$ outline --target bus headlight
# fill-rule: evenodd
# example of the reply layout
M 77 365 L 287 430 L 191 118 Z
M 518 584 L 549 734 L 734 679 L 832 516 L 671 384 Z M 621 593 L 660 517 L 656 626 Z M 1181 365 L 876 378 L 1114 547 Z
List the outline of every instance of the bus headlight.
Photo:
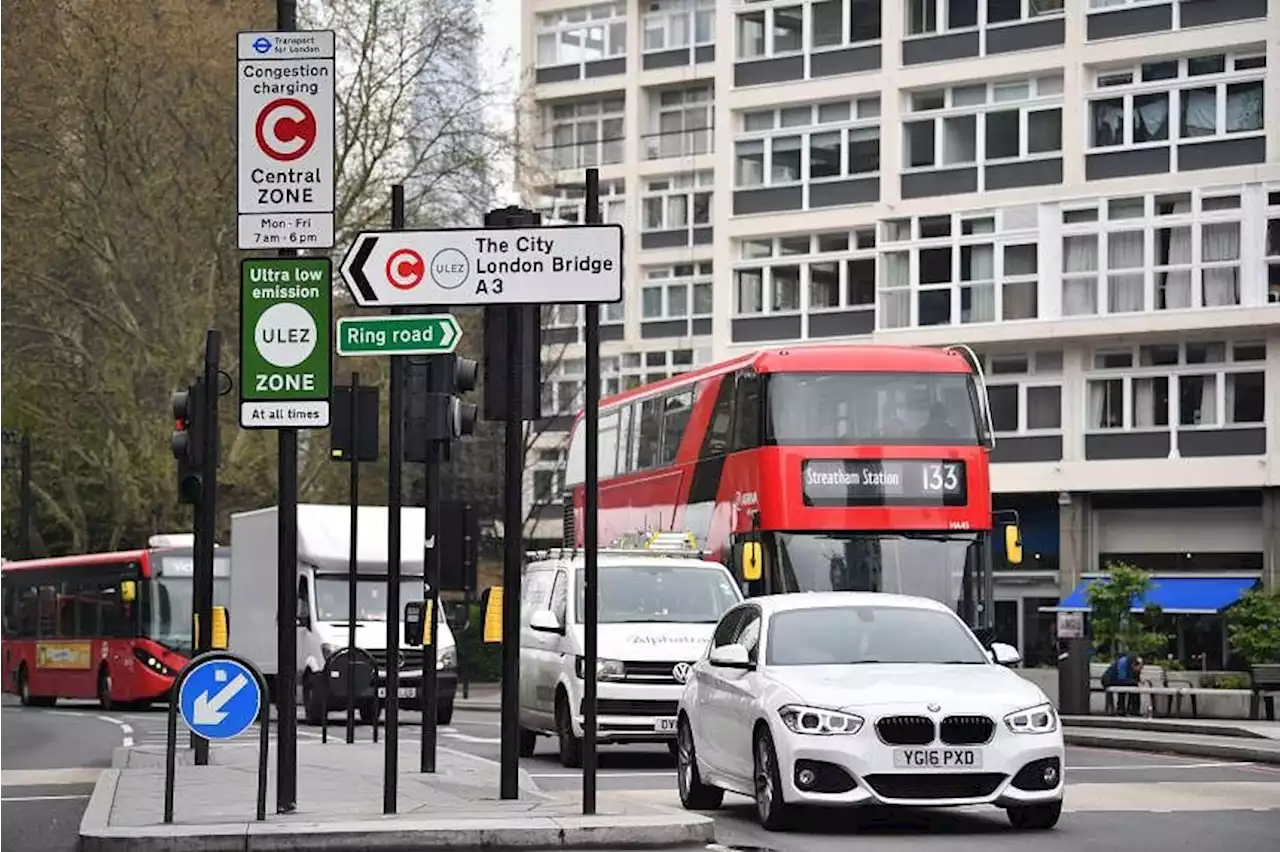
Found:
M 166 677 L 172 677 L 174 673 L 172 669 L 153 655 L 141 648 L 135 647 L 133 650 L 134 657 L 149 669 L 156 673 Z

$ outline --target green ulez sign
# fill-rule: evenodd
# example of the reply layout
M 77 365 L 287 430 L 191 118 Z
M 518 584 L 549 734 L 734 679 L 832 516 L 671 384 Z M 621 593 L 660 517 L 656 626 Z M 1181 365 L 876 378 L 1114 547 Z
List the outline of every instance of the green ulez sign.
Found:
M 240 423 L 243 428 L 324 428 L 329 426 L 332 365 L 332 333 L 331 261 L 327 258 L 255 258 L 242 260 L 240 359 Z
M 454 351 L 461 336 L 461 329 L 455 317 L 450 314 L 429 315 L 400 315 L 339 318 L 337 326 L 337 353 L 343 356 L 385 355 L 425 355 L 450 353 Z

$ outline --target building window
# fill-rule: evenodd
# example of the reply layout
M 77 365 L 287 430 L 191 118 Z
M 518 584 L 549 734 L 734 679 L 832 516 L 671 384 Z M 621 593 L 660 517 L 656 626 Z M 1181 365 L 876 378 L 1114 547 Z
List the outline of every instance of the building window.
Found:
M 1033 206 L 998 210 L 886 220 L 880 222 L 879 329 L 1034 319 L 1039 316 L 1037 211 Z
M 881 40 L 881 0 L 819 0 L 811 4 L 811 16 L 812 26 L 811 47 L 815 49 L 837 48 Z
M 579 184 L 557 185 L 544 193 L 538 208 L 543 215 L 545 224 L 556 222 L 576 224 L 585 223 L 585 187 Z M 627 225 L 626 213 L 625 180 L 600 181 L 600 205 L 603 222 Z
M 1265 250 L 1267 269 L 1267 302 L 1271 304 L 1280 303 L 1280 186 L 1268 189 L 1267 198 L 1268 210 L 1265 243 Z
M 979 0 L 905 0 L 903 5 L 905 10 L 905 31 L 907 36 L 935 34 L 948 31 L 972 28 L 978 26 L 978 14 Z
M 660 381 L 712 362 L 710 347 L 694 349 L 660 350 L 644 352 L 627 352 L 618 357 L 601 358 L 601 372 L 605 379 L 605 388 L 602 393 L 609 395 L 637 388 L 645 384 Z
M 1204 190 L 1116 198 L 1062 206 L 1062 312 L 1064 316 L 1129 313 L 1143 311 L 1241 305 L 1241 254 L 1242 222 L 1240 193 Z
M 714 44 L 715 0 L 648 0 L 643 20 L 643 51 L 648 52 L 671 50 L 697 45 Z
M 880 167 L 879 97 L 869 97 L 851 101 L 799 105 L 779 109 L 748 111 L 741 114 L 736 147 L 735 186 L 740 189 L 792 185 L 809 181 L 833 180 L 878 175 Z
M 872 226 L 854 230 L 775 238 L 769 237 L 744 240 L 738 244 L 739 259 L 734 271 L 736 301 L 735 310 L 738 315 L 793 313 L 806 306 L 809 312 L 856 310 L 874 311 L 876 271 L 875 230 Z
M 695 263 L 645 268 L 645 281 L 642 291 L 642 318 L 646 320 L 663 320 L 696 317 L 708 317 L 712 314 L 713 298 L 712 261 L 704 261 Z
M 797 53 L 804 49 L 804 4 L 778 6 L 737 14 L 737 58 L 741 60 L 758 59 Z
M 1094 352 L 1093 370 L 1087 381 L 1087 430 L 1159 430 L 1201 428 L 1257 427 L 1265 419 L 1265 343 L 1261 341 L 1174 343 L 1100 349 Z
M 1062 393 L 1062 352 L 1050 350 L 1027 353 L 989 356 L 983 359 L 988 383 L 987 390 L 994 429 L 997 434 L 1013 435 L 1060 431 L 1062 427 L 1061 397 Z
M 1265 53 L 1213 54 L 1188 58 L 1153 61 L 1139 65 L 1097 70 L 1094 82 L 1097 93 L 1089 100 L 1091 149 L 1166 144 L 1171 140 L 1180 141 L 1218 139 L 1263 134 Z
M 903 123 L 905 165 L 910 171 L 1060 156 L 1062 145 L 1062 75 L 1012 82 L 970 85 L 913 92 L 908 97 L 907 110 L 911 115 Z
M 587 63 L 626 55 L 627 2 L 614 2 L 572 8 L 537 15 L 536 64 L 539 68 Z
M 1061 15 L 1064 11 L 1064 0 L 985 0 L 986 20 L 987 24 L 1000 24 L 1033 19 L 1053 15 Z
M 702 171 L 646 180 L 642 204 L 641 231 L 668 231 L 710 225 L 711 187 L 714 182 L 714 171 Z
M 546 149 L 545 165 L 555 170 L 574 169 L 621 163 L 625 152 L 624 98 L 617 98 L 552 104 L 549 111 L 549 143 Z
M 650 96 L 651 109 L 650 126 L 657 125 L 657 132 L 645 135 L 646 158 L 683 157 L 707 153 L 713 150 L 714 104 L 714 85 L 662 90 Z

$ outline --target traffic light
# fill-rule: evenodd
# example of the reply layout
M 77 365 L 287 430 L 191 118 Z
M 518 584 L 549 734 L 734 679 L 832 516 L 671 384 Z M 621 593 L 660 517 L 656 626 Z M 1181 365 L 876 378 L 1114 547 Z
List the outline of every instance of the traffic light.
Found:
M 195 504 L 200 501 L 203 489 L 202 465 L 205 445 L 203 409 L 204 400 L 202 383 L 198 381 L 185 389 L 172 394 L 172 405 L 175 427 L 171 440 L 172 452 L 178 463 L 178 490 L 180 503 Z
M 454 356 L 447 392 L 452 396 L 449 402 L 449 427 L 453 438 L 457 439 L 474 434 L 478 411 L 477 405 L 461 398 L 465 394 L 474 390 L 477 386 L 479 373 L 479 363 L 473 359 Z

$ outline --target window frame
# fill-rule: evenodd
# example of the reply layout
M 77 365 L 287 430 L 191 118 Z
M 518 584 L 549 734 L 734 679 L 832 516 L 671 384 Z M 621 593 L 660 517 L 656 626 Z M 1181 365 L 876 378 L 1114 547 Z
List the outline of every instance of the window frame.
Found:
M 715 44 L 716 38 L 715 26 L 716 22 L 715 7 L 715 0 L 651 0 L 661 6 L 666 6 L 670 8 L 646 11 L 641 16 L 640 42 L 642 54 L 687 50 Z M 685 19 L 689 38 L 688 43 L 681 45 L 668 44 L 666 37 L 671 30 L 670 22 L 681 17 Z M 660 22 L 663 39 L 662 47 L 649 47 L 647 36 L 650 31 L 651 22 Z M 699 39 L 697 26 L 699 18 L 709 14 L 709 33 L 707 39 Z
M 619 165 L 625 161 L 627 133 L 625 95 L 602 95 L 550 103 L 544 106 L 542 116 L 544 158 L 550 171 L 560 171 L 597 166 Z M 557 144 L 556 136 L 558 128 L 571 128 L 573 140 L 564 144 Z M 580 128 L 593 122 L 595 129 L 595 139 L 579 139 Z M 604 123 L 619 122 L 620 132 L 616 135 L 605 136 Z M 562 151 L 572 151 L 569 162 L 563 159 Z M 566 109 L 572 110 L 572 115 L 556 113 Z
M 809 43 L 807 33 L 811 28 L 810 15 L 808 9 L 809 4 L 803 0 L 776 0 L 771 5 L 753 4 L 734 8 L 733 58 L 736 63 L 744 62 L 763 61 L 775 58 L 803 55 Z M 800 23 L 799 46 L 793 49 L 778 49 L 776 45 L 778 30 L 776 19 L 778 10 L 798 9 L 800 13 Z M 746 56 L 743 51 L 743 40 L 742 19 L 762 14 L 763 43 L 761 54 Z
M 591 62 L 605 61 L 627 56 L 628 27 L 627 3 L 622 0 L 608 0 L 585 5 L 538 13 L 534 18 L 534 67 L 538 69 L 563 67 L 577 65 L 581 71 Z M 553 35 L 555 39 L 557 61 L 561 58 L 559 53 L 562 35 L 586 30 L 596 26 L 602 27 L 605 34 L 604 56 L 589 60 L 585 55 L 576 62 L 559 61 L 543 63 L 539 43 L 542 37 Z M 622 28 L 620 49 L 610 52 L 615 47 L 614 26 L 620 23 Z M 611 10 L 607 16 L 595 17 L 592 11 L 606 9 Z M 577 21 L 571 19 L 580 12 L 583 20 Z
M 645 178 L 641 196 L 640 233 L 685 231 L 691 234 L 694 229 L 712 227 L 713 222 L 714 182 L 715 171 L 711 169 L 667 175 L 657 175 Z M 686 222 L 682 224 L 675 224 L 667 219 L 672 218 L 672 200 L 683 197 L 685 206 Z M 650 227 L 648 213 L 651 201 L 660 201 L 662 220 L 659 227 Z M 697 200 L 701 195 L 706 197 L 705 220 L 700 222 L 696 220 Z M 658 183 L 667 183 L 667 187 L 660 189 L 650 188 Z
M 875 308 L 878 276 L 878 259 L 874 238 L 874 228 L 866 225 L 854 228 L 815 232 L 802 235 L 736 239 L 734 248 L 737 256 L 733 264 L 734 302 L 733 318 L 744 318 L 801 314 L 806 315 L 859 311 L 873 312 Z M 799 266 L 799 301 L 796 310 L 779 310 L 773 307 L 772 290 L 772 269 L 781 266 Z M 813 297 L 813 266 L 837 264 L 839 304 L 815 307 Z M 738 301 L 738 273 L 760 270 L 762 283 L 762 297 L 761 312 L 743 312 Z M 872 261 L 871 301 L 867 302 L 851 301 L 850 263 Z M 846 237 L 846 247 L 842 249 L 822 250 L 822 238 Z M 746 247 L 752 244 L 758 245 L 768 242 L 769 254 L 748 255 Z M 794 243 L 800 239 L 807 239 L 807 250 L 802 252 L 783 250 L 788 242 Z M 859 238 L 870 234 L 870 245 Z
M 713 261 L 703 260 L 685 264 L 673 264 L 644 267 L 641 288 L 641 322 L 652 322 L 713 317 L 714 311 L 714 294 Z M 670 290 L 674 287 L 686 287 L 686 312 L 677 314 L 672 311 Z M 645 293 L 656 289 L 660 291 L 661 312 L 656 315 L 645 314 Z M 710 309 L 703 311 L 696 310 L 697 301 L 696 293 L 700 288 L 711 293 L 712 303 Z M 677 273 L 684 266 L 693 267 L 688 275 L 682 275 Z M 665 275 L 654 274 L 665 270 Z
M 997 428 L 994 433 L 997 438 L 1006 437 L 1053 435 L 1062 434 L 1065 428 L 1063 399 L 1065 383 L 1062 372 L 1062 350 L 1037 350 L 1024 353 L 1005 353 L 986 356 L 982 358 L 988 396 L 992 388 L 1016 387 L 1017 427 L 1011 430 Z M 1050 388 L 1058 390 L 1058 427 L 1031 427 L 1029 398 L 1031 390 Z M 998 360 L 1024 356 L 1026 360 L 1026 367 L 1020 370 L 997 370 L 993 368 Z

